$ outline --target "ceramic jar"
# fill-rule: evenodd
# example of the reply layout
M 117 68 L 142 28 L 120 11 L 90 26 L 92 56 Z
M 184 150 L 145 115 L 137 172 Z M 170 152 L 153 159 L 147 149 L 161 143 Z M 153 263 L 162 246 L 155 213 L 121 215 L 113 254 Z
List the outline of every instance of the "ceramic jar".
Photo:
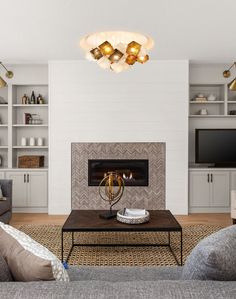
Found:
M 30 137 L 29 142 L 30 147 L 31 146 L 35 146 L 35 138 L 34 137 Z

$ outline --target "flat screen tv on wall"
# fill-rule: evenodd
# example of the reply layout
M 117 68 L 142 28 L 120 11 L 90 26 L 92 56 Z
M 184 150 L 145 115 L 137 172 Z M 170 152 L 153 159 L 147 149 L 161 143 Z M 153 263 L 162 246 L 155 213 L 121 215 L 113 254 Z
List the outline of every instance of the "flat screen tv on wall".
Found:
M 236 167 L 236 129 L 196 129 L 195 134 L 195 162 L 197 163 L 210 164 L 214 164 L 215 167 Z

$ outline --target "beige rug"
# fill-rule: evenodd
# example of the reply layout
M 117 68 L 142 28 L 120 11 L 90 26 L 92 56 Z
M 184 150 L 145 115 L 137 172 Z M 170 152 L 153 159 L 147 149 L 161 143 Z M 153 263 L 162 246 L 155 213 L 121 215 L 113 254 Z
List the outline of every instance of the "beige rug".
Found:
M 161 266 L 172 265 L 176 265 L 176 263 L 168 248 L 162 247 L 117 247 L 75 247 L 70 258 L 69 263 L 74 265 L 105 266 L 152 266 L 157 265 Z M 75 241 L 85 243 L 135 243 L 158 243 L 167 241 L 167 234 L 163 233 L 105 233 L 75 233 Z M 61 227 L 54 225 L 45 225 L 41 226 L 37 225 L 24 225 L 19 228 L 38 242 L 45 246 L 61 259 Z M 218 226 L 201 225 L 192 225 L 183 227 L 183 261 L 185 261 L 190 252 L 199 241 L 212 233 L 217 231 L 223 227 Z M 176 255 L 179 257 L 179 245 L 180 237 L 179 233 L 172 233 L 171 238 Z M 69 233 L 66 233 L 64 239 L 64 256 L 67 256 L 69 250 L 71 241 Z

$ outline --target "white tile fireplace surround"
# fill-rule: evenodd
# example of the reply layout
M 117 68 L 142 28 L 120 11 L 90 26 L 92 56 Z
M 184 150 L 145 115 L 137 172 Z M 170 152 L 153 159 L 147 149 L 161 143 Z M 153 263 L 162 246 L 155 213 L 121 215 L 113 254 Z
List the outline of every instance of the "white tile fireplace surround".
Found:
M 146 159 L 148 162 L 149 175 L 148 176 L 148 186 L 126 186 L 124 194 L 122 198 L 116 206 L 115 204 L 115 209 L 120 209 L 124 207 L 134 208 L 159 209 L 165 209 L 165 143 L 72 143 L 72 209 L 108 209 L 109 205 L 99 197 L 98 186 L 89 186 L 88 171 L 88 161 L 105 159 L 110 160 L 114 159 L 117 160 L 132 160 L 136 159 L 140 160 Z

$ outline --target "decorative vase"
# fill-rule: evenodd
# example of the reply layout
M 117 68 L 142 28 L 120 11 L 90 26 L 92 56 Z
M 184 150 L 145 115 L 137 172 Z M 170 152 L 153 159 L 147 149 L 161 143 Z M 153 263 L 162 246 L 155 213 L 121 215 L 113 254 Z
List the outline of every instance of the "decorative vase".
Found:
M 22 137 L 21 140 L 21 146 L 26 146 L 27 145 L 27 141 L 26 137 Z
M 208 101 L 215 101 L 216 100 L 216 96 L 212 94 L 210 94 L 207 98 Z
M 35 138 L 34 137 L 30 137 L 29 142 L 30 147 L 31 146 L 35 146 Z

